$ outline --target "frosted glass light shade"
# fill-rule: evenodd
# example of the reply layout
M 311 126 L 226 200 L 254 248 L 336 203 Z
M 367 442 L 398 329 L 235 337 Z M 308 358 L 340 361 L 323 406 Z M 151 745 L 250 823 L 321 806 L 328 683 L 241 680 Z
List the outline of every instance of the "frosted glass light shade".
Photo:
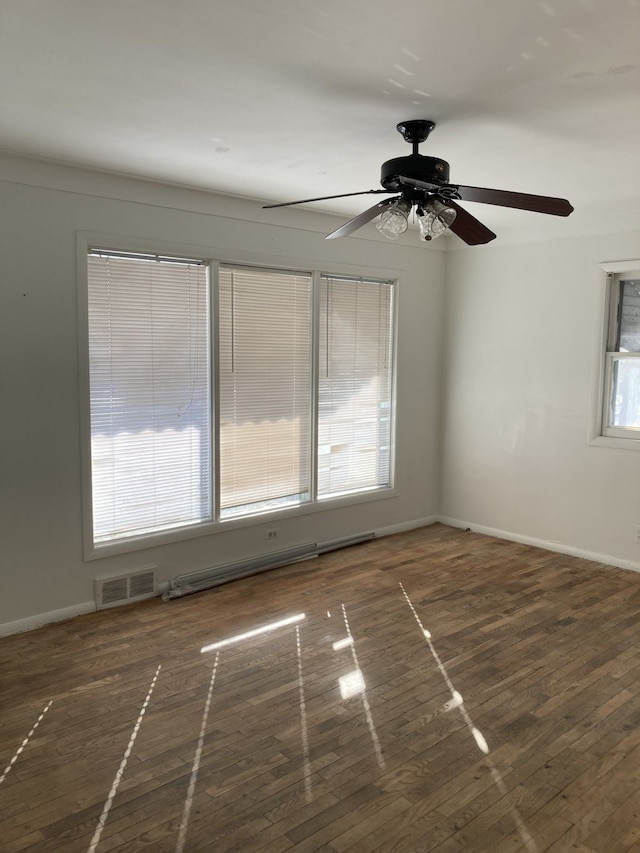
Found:
M 384 211 L 381 215 L 376 225 L 377 229 L 388 239 L 395 240 L 408 229 L 408 215 L 411 209 L 411 204 L 403 199 L 400 199 Z
M 421 238 L 427 241 L 434 239 L 442 234 L 449 229 L 456 217 L 456 210 L 443 204 L 436 200 L 432 200 L 425 207 L 422 214 L 418 214 L 418 222 Z

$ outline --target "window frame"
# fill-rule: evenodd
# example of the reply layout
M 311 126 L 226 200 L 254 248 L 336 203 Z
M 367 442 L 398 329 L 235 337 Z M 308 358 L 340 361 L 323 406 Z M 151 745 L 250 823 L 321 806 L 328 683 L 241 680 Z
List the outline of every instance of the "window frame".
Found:
M 230 258 L 212 248 L 166 241 L 142 240 L 119 235 L 77 231 L 76 238 L 80 448 L 83 551 L 85 561 L 126 553 L 251 526 L 267 526 L 276 521 L 396 497 L 396 405 L 399 296 L 399 271 L 332 262 L 330 272 L 320 262 L 306 264 L 287 258 L 268 259 L 252 254 L 236 254 Z M 103 543 L 95 543 L 93 537 L 92 470 L 90 401 L 87 252 L 98 249 L 144 254 L 198 259 L 209 266 L 210 316 L 211 434 L 212 438 L 211 463 L 213 468 L 212 495 L 214 502 L 212 520 Z M 311 274 L 311 319 L 312 411 L 310 445 L 312 494 L 309 502 L 253 514 L 221 519 L 219 503 L 219 445 L 216 412 L 219 405 L 219 383 L 217 357 L 219 342 L 218 290 L 219 268 L 225 264 Z M 391 444 L 389 454 L 389 485 L 327 498 L 317 497 L 317 417 L 318 323 L 319 282 L 322 276 L 379 281 L 392 287 L 391 337 Z
M 615 363 L 622 359 L 640 359 L 640 353 L 622 353 L 616 349 L 619 329 L 620 282 L 633 278 L 640 278 L 640 258 L 626 261 L 607 262 L 600 264 L 604 277 L 601 307 L 602 324 L 599 339 L 599 352 L 600 368 L 598 372 L 598 386 L 594 397 L 595 401 L 590 438 L 590 444 L 622 449 L 640 450 L 640 428 L 611 426 L 609 422 L 614 384 L 613 378 Z

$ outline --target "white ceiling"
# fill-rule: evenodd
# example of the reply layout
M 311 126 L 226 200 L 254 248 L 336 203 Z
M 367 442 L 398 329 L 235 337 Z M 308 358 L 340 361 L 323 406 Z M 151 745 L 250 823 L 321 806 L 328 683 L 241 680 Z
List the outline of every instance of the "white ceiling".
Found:
M 464 205 L 503 238 L 512 233 L 570 233 L 567 226 L 589 228 L 595 221 L 622 224 L 640 212 L 640 0 L 232 0 L 0 0 L 0 149 L 272 202 L 378 188 L 380 163 L 411 152 L 394 127 L 406 118 L 432 118 L 438 125 L 420 151 L 449 161 L 452 182 L 566 197 L 577 208 L 570 220 L 470 203 Z M 365 196 L 311 205 L 349 218 L 380 199 Z

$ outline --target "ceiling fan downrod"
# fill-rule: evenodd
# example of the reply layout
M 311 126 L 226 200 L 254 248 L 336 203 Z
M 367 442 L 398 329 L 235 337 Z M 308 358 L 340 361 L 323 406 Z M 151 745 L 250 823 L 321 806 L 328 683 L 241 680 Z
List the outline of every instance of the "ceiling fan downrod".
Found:
M 421 155 L 418 150 L 420 143 L 424 142 L 435 127 L 435 122 L 424 119 L 403 121 L 397 124 L 397 130 L 412 147 L 412 154 L 404 157 L 394 158 L 383 163 L 381 169 L 381 185 L 390 192 L 407 191 L 406 186 L 402 183 L 401 178 L 420 181 L 422 185 L 422 195 L 427 191 L 436 191 L 449 181 L 449 164 L 445 161 L 438 158 Z

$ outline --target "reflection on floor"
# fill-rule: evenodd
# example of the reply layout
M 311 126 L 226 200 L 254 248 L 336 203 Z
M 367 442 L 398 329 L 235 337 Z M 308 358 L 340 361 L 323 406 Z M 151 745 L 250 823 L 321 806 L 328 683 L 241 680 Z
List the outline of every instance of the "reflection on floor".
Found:
M 640 643 L 640 575 L 436 525 L 355 547 L 169 603 L 153 602 L 95 614 L 0 641 L 0 762 L 0 849 L 7 852 L 104 853 L 108 851 L 261 851 L 389 851 L 510 851 L 640 852 Z

